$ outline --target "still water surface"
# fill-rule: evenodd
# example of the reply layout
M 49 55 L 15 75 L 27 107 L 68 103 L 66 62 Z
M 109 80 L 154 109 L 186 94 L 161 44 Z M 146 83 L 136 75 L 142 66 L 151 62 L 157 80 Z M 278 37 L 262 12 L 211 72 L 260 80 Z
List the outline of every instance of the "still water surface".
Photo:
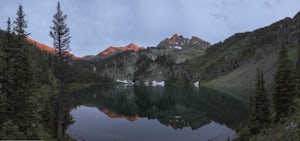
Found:
M 239 126 L 241 122 L 245 121 L 246 116 L 246 104 L 236 98 L 219 92 L 215 90 L 203 88 L 189 88 L 167 87 L 153 87 L 119 86 L 113 87 L 94 87 L 79 91 L 72 96 L 73 106 L 70 112 L 75 122 L 68 127 L 67 132 L 70 136 L 78 140 L 87 141 L 178 141 L 226 141 L 228 137 L 231 139 L 237 136 L 235 129 Z

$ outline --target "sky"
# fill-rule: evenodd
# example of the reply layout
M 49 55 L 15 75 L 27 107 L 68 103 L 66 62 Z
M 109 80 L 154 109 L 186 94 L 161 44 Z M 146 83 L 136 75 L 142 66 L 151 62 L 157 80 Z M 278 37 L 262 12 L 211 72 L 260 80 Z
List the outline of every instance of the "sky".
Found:
M 77 56 L 95 55 L 110 46 L 124 46 L 133 43 L 144 47 L 155 46 L 164 39 L 171 36 L 175 33 L 187 37 L 196 36 L 213 44 L 222 41 L 236 33 L 250 31 L 269 25 L 286 17 L 293 17 L 296 13 L 300 11 L 300 0 L 60 0 L 63 13 L 68 15 L 67 22 L 72 37 L 70 46 L 71 52 Z M 58 1 L 52 0 L 1 0 L 0 11 L 0 28 L 5 30 L 7 18 L 10 17 L 14 20 L 16 16 L 16 12 L 19 4 L 23 5 L 28 23 L 28 27 L 27 31 L 32 34 L 29 37 L 39 42 L 52 46 L 53 41 L 49 35 L 50 28 L 53 24 L 52 21 Z

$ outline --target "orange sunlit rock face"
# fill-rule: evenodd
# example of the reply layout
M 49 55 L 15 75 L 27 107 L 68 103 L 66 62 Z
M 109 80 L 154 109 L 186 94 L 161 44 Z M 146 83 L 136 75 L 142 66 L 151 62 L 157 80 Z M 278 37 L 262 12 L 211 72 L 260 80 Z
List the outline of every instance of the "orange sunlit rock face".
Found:
M 102 56 L 106 56 L 117 52 L 118 51 L 124 52 L 125 51 L 132 51 L 136 52 L 140 50 L 144 50 L 145 48 L 137 46 L 138 45 L 133 44 L 129 44 L 129 45 L 121 47 L 110 47 L 103 51 L 98 54 L 98 55 Z
M 179 35 L 175 34 L 169 39 L 170 38 L 165 39 L 168 40 L 169 44 L 174 44 L 176 41 L 178 37 L 178 36 Z
M 49 53 L 55 54 L 55 49 L 52 47 L 46 45 L 42 43 L 36 41 L 29 38 L 27 38 L 27 41 L 32 44 L 34 45 L 39 49 L 43 51 L 45 51 Z M 69 52 L 66 52 L 67 55 L 73 58 L 73 59 L 77 58 L 79 58 Z
M 34 45 L 41 50 L 45 51 L 49 53 L 53 53 L 54 55 L 55 51 L 54 48 L 48 46 L 44 44 L 38 42 L 29 38 L 27 38 L 27 41 L 32 44 Z
M 121 118 L 126 119 L 133 122 L 134 121 L 138 120 L 139 118 L 137 115 L 131 116 L 120 115 L 112 112 L 107 109 L 101 109 L 100 111 L 104 113 L 109 117 L 113 119 L 114 118 Z
M 166 38 L 164 41 L 170 44 L 174 44 L 178 39 L 179 38 L 183 38 L 183 36 L 182 35 L 178 36 L 179 35 L 175 34 L 170 38 Z
M 204 49 L 205 49 L 211 46 L 210 43 L 203 40 L 197 37 L 193 36 L 191 37 L 193 38 L 184 38 L 183 35 L 174 34 L 172 37 L 168 38 L 166 38 L 157 45 L 158 48 L 171 48 L 182 49 L 183 46 L 184 48 L 191 47 L 198 47 Z

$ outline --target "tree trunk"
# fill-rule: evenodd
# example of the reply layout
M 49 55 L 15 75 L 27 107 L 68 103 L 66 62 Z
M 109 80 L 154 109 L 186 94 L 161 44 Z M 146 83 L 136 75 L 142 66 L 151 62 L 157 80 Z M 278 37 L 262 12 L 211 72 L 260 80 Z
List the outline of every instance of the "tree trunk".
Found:
M 59 121 L 57 127 L 57 137 L 59 141 L 63 141 L 63 134 L 62 123 L 64 123 Z

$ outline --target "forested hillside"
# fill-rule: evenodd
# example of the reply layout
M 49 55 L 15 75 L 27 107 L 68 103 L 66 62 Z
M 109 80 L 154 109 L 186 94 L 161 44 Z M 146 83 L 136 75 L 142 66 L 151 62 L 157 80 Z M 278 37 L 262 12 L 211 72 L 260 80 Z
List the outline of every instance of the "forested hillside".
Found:
M 26 15 L 20 3 L 14 22 L 8 17 L 6 30 L 0 30 L 0 116 L 0 139 L 10 140 L 21 139 L 67 140 L 71 139 L 64 133 L 68 126 L 73 122 L 72 118 L 69 114 L 70 105 L 67 104 L 72 100 L 68 97 L 72 91 L 71 87 L 75 84 L 91 83 L 96 84 L 113 82 L 107 77 L 105 77 L 89 68 L 84 68 L 85 64 L 78 62 L 74 62 L 75 57 L 68 52 L 67 43 L 70 38 L 64 38 L 64 48 L 59 49 L 46 47 L 42 44 L 28 38 Z M 58 2 L 57 12 L 61 15 L 60 5 Z M 60 25 L 55 24 L 54 29 L 63 29 L 55 27 Z M 60 18 L 55 15 L 54 18 Z M 65 29 L 68 29 L 65 25 Z
M 258 67 L 262 68 L 265 73 L 267 85 L 269 88 L 272 84 L 272 78 L 277 64 L 276 59 L 278 55 L 279 47 L 281 41 L 285 42 L 288 48 L 289 56 L 292 60 L 296 59 L 297 52 L 296 50 L 300 45 L 299 34 L 300 28 L 298 24 L 300 21 L 300 12 L 293 18 L 286 18 L 269 26 L 252 31 L 253 32 L 238 33 L 219 43 L 215 44 L 208 48 L 204 56 L 201 56 L 195 59 L 190 60 L 182 64 L 182 66 L 192 73 L 196 73 L 200 75 L 198 79 L 206 85 L 233 87 L 253 87 L 254 83 L 255 77 L 248 77 L 255 75 L 257 66 Z

